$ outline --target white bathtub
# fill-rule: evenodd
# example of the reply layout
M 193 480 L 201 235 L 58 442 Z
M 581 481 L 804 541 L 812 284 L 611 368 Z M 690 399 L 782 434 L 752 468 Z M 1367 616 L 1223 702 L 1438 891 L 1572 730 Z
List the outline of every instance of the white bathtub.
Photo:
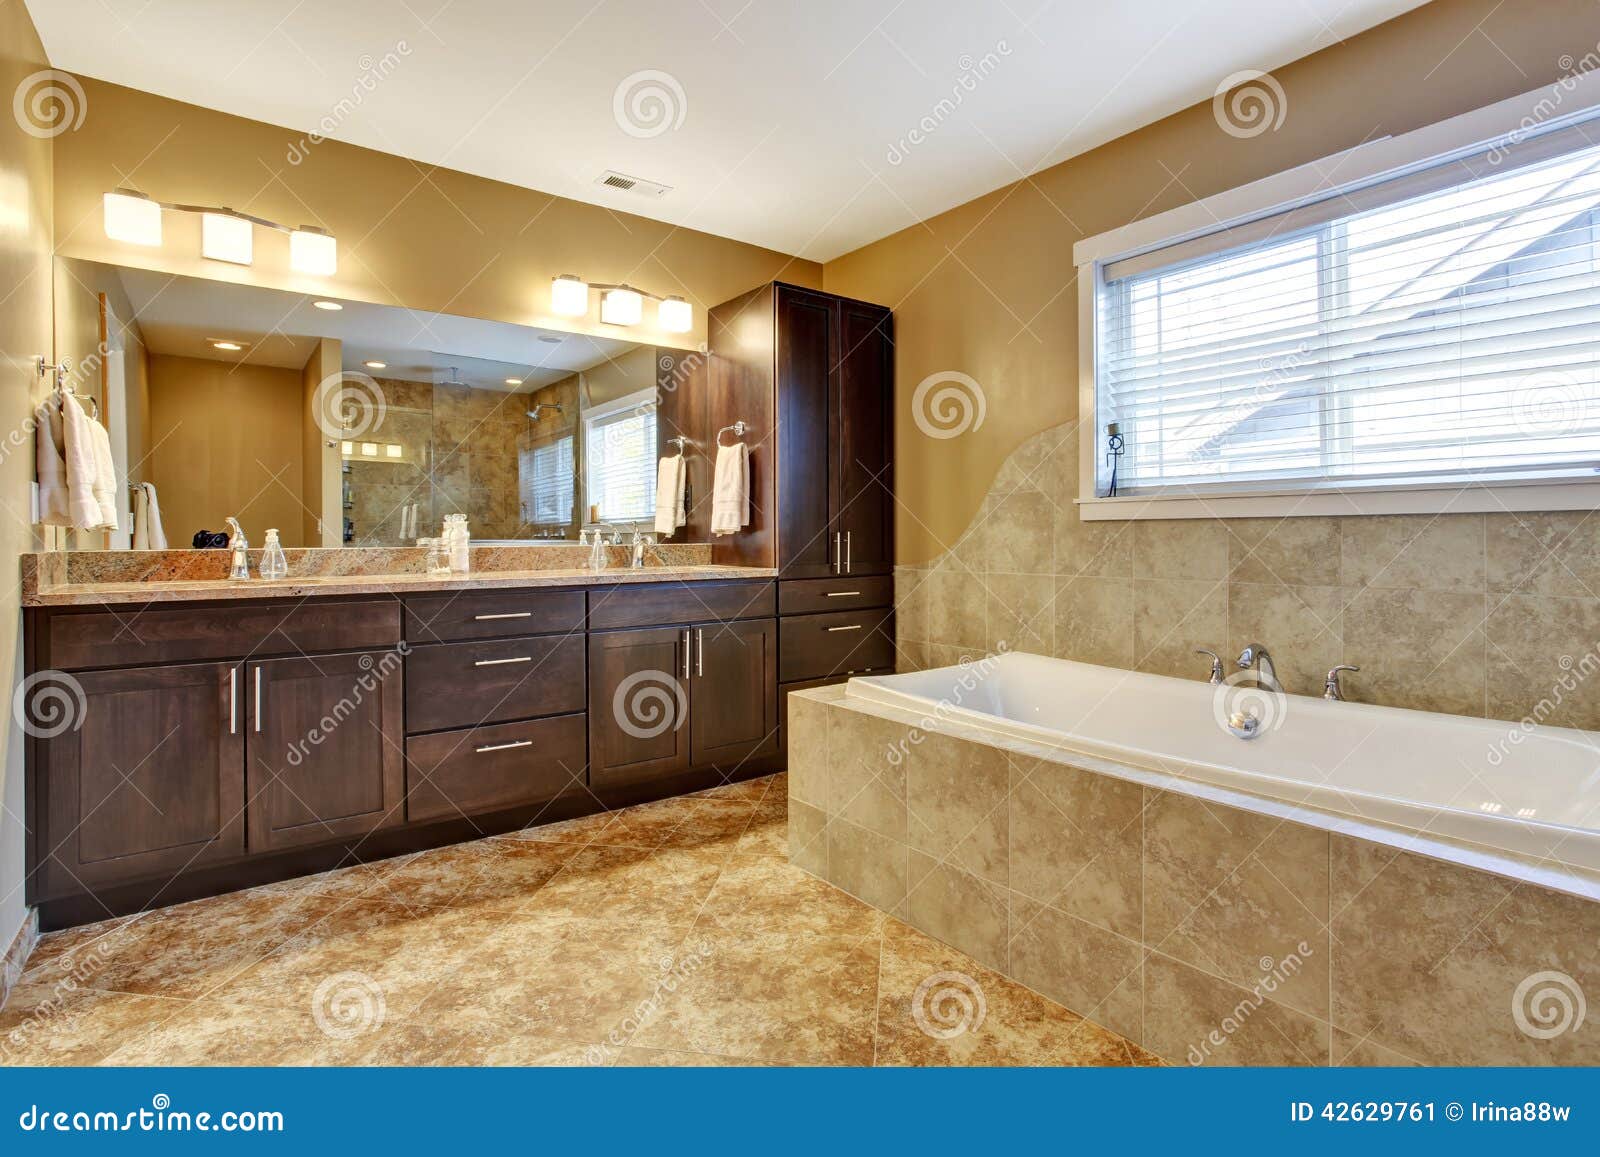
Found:
M 845 695 L 1118 765 L 1172 775 L 1311 808 L 1600 872 L 1600 732 L 1518 724 L 1290 695 L 1269 696 L 1251 686 L 1209 684 L 1013 652 L 961 667 L 850 679 Z M 1223 726 L 1231 712 L 1243 709 L 1260 717 L 1263 731 L 1250 741 L 1236 738 Z

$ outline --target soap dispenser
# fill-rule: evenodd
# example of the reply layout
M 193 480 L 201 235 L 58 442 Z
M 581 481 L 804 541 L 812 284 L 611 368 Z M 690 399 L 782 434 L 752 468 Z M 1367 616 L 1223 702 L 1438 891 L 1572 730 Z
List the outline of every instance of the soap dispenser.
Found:
M 249 545 L 242 528 L 235 517 L 229 515 L 225 521 L 230 530 L 229 543 L 231 554 L 231 562 L 229 578 L 235 580 L 247 580 L 250 576 L 248 565 L 248 553 Z
M 594 532 L 588 566 L 591 571 L 597 572 L 603 571 L 609 562 L 603 532 L 597 527 Z
M 266 531 L 263 553 L 260 565 L 260 578 L 268 580 L 285 579 L 288 571 L 286 556 L 280 544 L 278 529 L 271 528 Z

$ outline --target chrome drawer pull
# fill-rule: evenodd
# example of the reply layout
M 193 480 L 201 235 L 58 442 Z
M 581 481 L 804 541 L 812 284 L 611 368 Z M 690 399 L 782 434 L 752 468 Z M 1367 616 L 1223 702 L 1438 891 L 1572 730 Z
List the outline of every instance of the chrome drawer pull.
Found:
M 230 667 L 229 674 L 229 734 L 237 734 L 236 687 L 238 667 Z
M 261 707 L 261 667 L 257 665 L 254 669 L 254 729 L 258 734 L 262 730 Z
M 530 739 L 495 744 L 482 745 L 475 748 L 475 753 L 485 753 L 531 746 L 534 741 Z
M 532 611 L 517 612 L 478 614 L 473 616 L 475 621 L 482 621 L 527 618 L 531 617 Z
M 495 659 L 479 660 L 475 661 L 473 665 L 477 667 L 508 664 L 525 663 L 533 661 L 531 656 L 521 656 L 519 657 L 514 657 Z
M 852 624 L 854 625 L 836 626 L 826 628 L 827 633 L 862 630 L 862 624 Z
M 843 591 L 825 592 L 825 597 L 836 597 L 859 596 L 863 593 L 858 590 L 852 590 L 848 591 Z

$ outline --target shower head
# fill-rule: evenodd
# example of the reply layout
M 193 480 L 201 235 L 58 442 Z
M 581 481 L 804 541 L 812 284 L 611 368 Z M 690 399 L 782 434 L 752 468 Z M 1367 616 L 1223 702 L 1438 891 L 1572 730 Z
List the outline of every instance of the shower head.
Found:
M 533 421 L 540 421 L 540 412 L 545 409 L 553 409 L 559 414 L 564 415 L 564 405 L 559 403 L 537 403 L 531 409 L 526 412 L 529 419 Z

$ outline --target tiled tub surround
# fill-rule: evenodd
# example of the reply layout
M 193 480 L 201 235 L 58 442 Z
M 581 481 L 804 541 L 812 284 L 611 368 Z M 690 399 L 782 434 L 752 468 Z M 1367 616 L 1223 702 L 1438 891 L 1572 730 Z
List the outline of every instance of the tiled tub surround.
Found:
M 792 862 L 1170 1061 L 1221 1064 L 1600 1064 L 1600 1028 L 1591 1017 L 1579 1028 L 1541 1040 L 1520 1030 L 1512 1008 L 1520 986 L 1539 973 L 1561 972 L 1591 997 L 1600 990 L 1600 902 L 1406 850 L 1406 839 L 1237 793 L 1045 751 L 941 722 L 933 731 L 919 714 L 859 702 L 837 687 L 799 693 L 789 698 L 789 831 Z M 1535 980 L 1522 995 L 1530 1012 L 1548 982 Z
M 1078 429 L 1072 421 L 1031 437 L 1006 460 L 970 528 L 945 554 L 927 565 L 897 568 L 897 627 L 901 670 L 944 666 L 1003 642 L 1018 650 L 1166 675 L 1205 679 L 1208 665 L 1192 649 L 1205 646 L 1234 656 L 1252 640 L 1268 646 L 1289 692 L 1319 695 L 1326 670 L 1341 662 L 1363 668 L 1345 679 L 1346 694 L 1355 701 L 1600 730 L 1600 678 L 1574 676 L 1600 663 L 1600 516 L 1587 512 L 1085 522 L 1078 518 Z

